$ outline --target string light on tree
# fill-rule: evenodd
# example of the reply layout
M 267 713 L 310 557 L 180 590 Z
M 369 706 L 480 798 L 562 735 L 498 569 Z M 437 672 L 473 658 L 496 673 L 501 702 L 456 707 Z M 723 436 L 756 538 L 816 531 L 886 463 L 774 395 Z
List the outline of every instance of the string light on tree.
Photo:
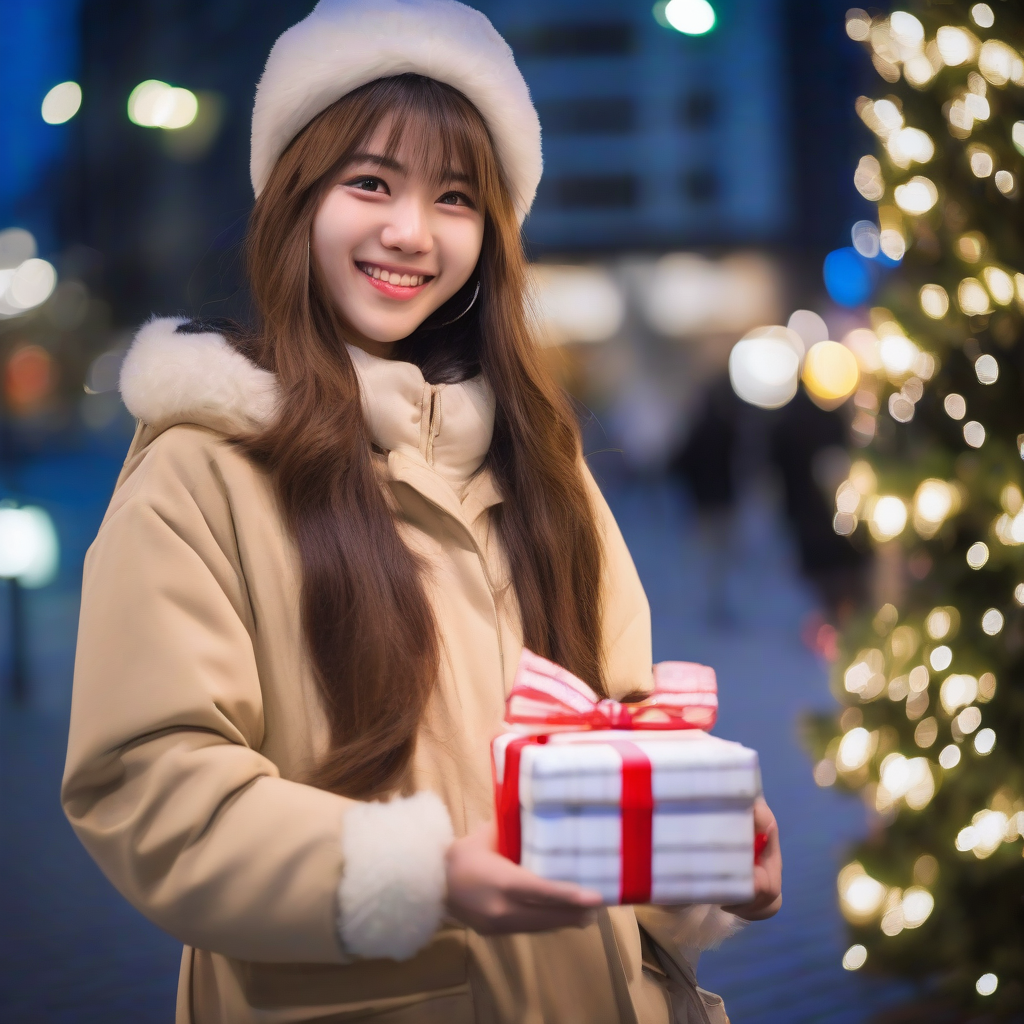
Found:
M 815 783 L 858 792 L 876 819 L 869 840 L 856 845 L 838 876 L 838 905 L 854 930 L 842 966 L 943 984 L 944 997 L 969 1017 L 982 999 L 1009 1020 L 1024 1015 L 1024 988 L 999 983 L 1000 964 L 1024 962 L 1024 918 L 1008 918 L 1000 907 L 1020 890 L 1024 843 L 1024 787 L 1015 739 L 1024 733 L 1024 691 L 1018 650 L 1024 627 L 1024 439 L 1020 368 L 1024 363 L 1024 195 L 1024 7 L 1013 3 L 911 0 L 887 15 L 854 7 L 846 13 L 846 34 L 862 45 L 878 77 L 854 108 L 877 142 L 851 166 L 852 183 L 863 198 L 877 204 L 876 215 L 854 225 L 850 260 L 898 259 L 881 283 L 863 324 L 844 338 L 860 373 L 856 414 L 850 418 L 856 468 L 835 490 L 834 531 L 877 549 L 891 596 L 863 607 L 842 630 L 833 689 L 842 707 L 809 720 Z M 805 383 L 815 374 L 809 352 L 803 367 Z M 907 1019 L 930 1019 L 923 1009 Z

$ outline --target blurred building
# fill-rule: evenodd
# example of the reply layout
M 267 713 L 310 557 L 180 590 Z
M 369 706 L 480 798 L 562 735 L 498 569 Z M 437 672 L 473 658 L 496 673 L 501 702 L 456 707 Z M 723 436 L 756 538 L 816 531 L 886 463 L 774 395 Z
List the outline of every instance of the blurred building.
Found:
M 855 145 L 856 52 L 842 31 L 843 4 L 830 0 L 809 5 L 797 0 L 712 0 L 718 21 L 705 35 L 689 37 L 660 23 L 649 3 L 629 0 L 522 0 L 514 4 L 484 0 L 477 4 L 508 37 L 536 99 L 545 139 L 545 177 L 526 231 L 534 256 L 765 244 L 800 262 L 808 249 L 816 283 L 820 254 L 842 242 L 861 201 L 847 179 Z M 153 311 L 225 309 L 240 284 L 236 255 L 252 200 L 248 179 L 248 137 L 253 91 L 275 36 L 311 10 L 311 0 L 187 0 L 172 5 L 148 0 L 40 0 L 15 23 L 29 52 L 54 51 L 44 72 L 18 72 L 32 62 L 24 55 L 2 74 L 20 77 L 17 138 L 33 135 L 37 150 L 0 200 L 3 217 L 31 228 L 50 217 L 53 231 L 40 237 L 51 248 L 82 243 L 103 256 L 104 284 L 118 322 L 132 324 Z M 196 122 L 175 132 L 138 126 L 127 117 L 127 99 L 135 86 L 152 78 L 191 89 L 200 100 Z M 64 126 L 39 124 L 38 107 L 47 77 L 77 77 L 83 93 L 81 112 Z M 36 23 L 60 27 L 61 50 Z M 6 47 L 20 48 L 9 34 Z
M 790 222 L 789 159 L 783 0 L 744 3 L 739 0 L 715 0 L 716 24 L 702 36 L 687 36 L 654 17 L 649 4 L 602 0 L 584 5 L 574 0 L 522 0 L 514 4 L 487 1 L 479 4 L 510 41 L 536 102 L 544 131 L 546 172 L 527 231 L 537 251 L 632 247 L 666 247 L 781 240 Z
M 664 0 L 476 0 L 512 46 L 538 106 L 544 136 L 545 174 L 526 231 L 530 255 L 539 262 L 537 293 L 543 337 L 565 382 L 599 417 L 603 443 L 621 449 L 634 470 L 664 468 L 690 436 L 704 437 L 734 404 L 704 398 L 723 378 L 731 346 L 756 324 L 781 323 L 796 306 L 822 307 L 821 259 L 827 251 L 849 243 L 850 226 L 865 214 L 850 173 L 866 145 L 852 102 L 862 87 L 860 54 L 845 34 L 841 0 L 674 0 L 713 11 L 714 24 L 691 36 L 672 27 Z M 0 357 L 6 368 L 28 345 L 37 363 L 52 360 L 46 380 L 26 403 L 7 386 L 4 398 L 20 439 L 35 450 L 117 424 L 116 371 L 132 329 L 152 314 L 248 316 L 240 253 L 252 200 L 248 171 L 249 125 L 255 85 L 275 37 L 311 10 L 312 0 L 39 0 L 7 7 L 0 45 L 0 85 L 9 100 L 0 111 L 0 228 L 27 228 L 57 272 L 57 288 L 36 310 L 0 321 Z M 197 114 L 184 128 L 151 127 L 129 117 L 134 89 L 151 79 L 187 90 Z M 712 437 L 682 460 L 703 484 L 731 494 L 731 483 L 706 476 L 734 472 L 734 460 L 712 456 L 724 439 Z M 67 79 L 81 85 L 81 107 L 65 123 L 45 123 L 40 107 L 47 90 Z M 815 452 L 782 473 L 792 509 L 808 503 L 794 496 Z M 770 414 L 761 433 L 783 427 L 802 405 Z M 124 421 L 109 443 L 123 445 Z M 801 538 L 810 529 L 793 515 Z

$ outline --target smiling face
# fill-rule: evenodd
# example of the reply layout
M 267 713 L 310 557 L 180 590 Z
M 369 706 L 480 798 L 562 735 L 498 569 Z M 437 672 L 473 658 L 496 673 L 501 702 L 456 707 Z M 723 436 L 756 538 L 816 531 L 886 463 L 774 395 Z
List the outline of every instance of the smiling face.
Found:
M 348 340 L 371 353 L 387 357 L 393 343 L 406 337 L 468 281 L 480 257 L 485 221 L 475 189 L 459 166 L 432 171 L 410 143 L 399 146 L 393 156 L 388 154 L 389 128 L 385 124 L 347 162 L 324 196 L 313 222 L 310 249 L 322 284 L 355 335 Z

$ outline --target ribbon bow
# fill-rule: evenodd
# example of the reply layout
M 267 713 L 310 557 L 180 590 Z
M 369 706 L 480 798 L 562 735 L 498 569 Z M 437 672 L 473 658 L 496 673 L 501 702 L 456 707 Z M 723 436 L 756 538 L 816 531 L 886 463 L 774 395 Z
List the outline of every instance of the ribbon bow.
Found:
M 664 662 L 654 666 L 654 688 L 643 700 L 632 703 L 600 698 L 588 685 L 560 666 L 524 649 L 519 664 L 513 686 L 506 703 L 505 722 L 527 728 L 532 732 L 599 730 L 653 730 L 710 729 L 716 721 L 718 704 L 715 671 L 708 666 L 684 662 Z

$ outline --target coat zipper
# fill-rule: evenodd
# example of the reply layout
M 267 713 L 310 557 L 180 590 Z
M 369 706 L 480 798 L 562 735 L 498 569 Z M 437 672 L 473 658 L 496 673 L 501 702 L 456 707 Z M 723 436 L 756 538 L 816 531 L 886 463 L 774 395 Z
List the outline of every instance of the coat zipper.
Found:
M 435 439 L 439 436 L 442 426 L 441 393 L 447 385 L 426 385 L 429 389 L 429 396 L 423 396 L 428 402 L 427 416 L 428 422 L 423 454 L 429 466 L 433 468 L 433 451 Z M 498 648 L 500 674 L 502 689 L 502 700 L 504 703 L 505 663 L 500 616 L 497 608 L 496 591 L 484 555 L 470 529 L 464 524 L 459 522 L 470 538 L 478 558 L 492 602 Z M 444 515 L 454 519 L 450 512 L 424 495 L 421 495 L 427 502 Z

